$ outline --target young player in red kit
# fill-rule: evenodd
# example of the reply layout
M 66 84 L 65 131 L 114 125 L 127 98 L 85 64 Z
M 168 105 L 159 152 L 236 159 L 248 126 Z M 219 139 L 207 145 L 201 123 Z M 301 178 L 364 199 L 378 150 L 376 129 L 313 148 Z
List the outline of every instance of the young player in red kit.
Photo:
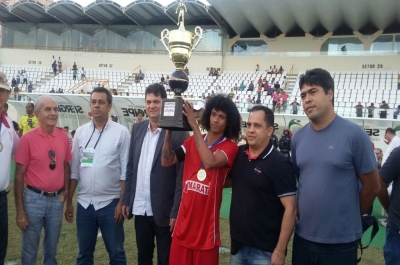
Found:
M 218 95 L 208 101 L 200 124 L 209 134 L 201 135 L 191 103 L 185 102 L 183 111 L 194 134 L 186 140 L 182 146 L 172 151 L 171 140 L 172 132 L 167 131 L 163 147 L 162 166 L 169 166 L 184 160 L 184 168 L 182 186 L 182 197 L 178 215 L 173 234 L 170 255 L 170 265 L 218 265 L 219 257 L 219 247 L 221 243 L 219 228 L 219 214 L 222 198 L 222 190 L 227 176 L 237 155 L 238 147 L 234 141 L 238 139 L 241 131 L 241 117 L 234 103 L 224 96 Z

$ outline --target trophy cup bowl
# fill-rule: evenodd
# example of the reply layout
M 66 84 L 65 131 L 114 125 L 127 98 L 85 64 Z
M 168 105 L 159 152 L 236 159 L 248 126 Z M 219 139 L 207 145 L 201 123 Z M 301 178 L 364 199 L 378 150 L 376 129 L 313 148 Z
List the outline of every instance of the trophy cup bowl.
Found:
M 179 29 L 170 31 L 168 29 L 164 29 L 161 33 L 161 41 L 169 53 L 169 56 L 177 69 L 169 75 L 169 86 L 174 92 L 174 97 L 169 99 L 163 99 L 162 105 L 161 116 L 158 127 L 171 130 L 180 131 L 190 131 L 191 129 L 186 118 L 182 113 L 184 100 L 182 98 L 182 93 L 187 90 L 189 83 L 189 79 L 187 75 L 184 71 L 184 67 L 188 62 L 194 49 L 196 48 L 202 38 L 203 30 L 199 27 L 195 27 L 195 34 L 185 30 L 183 22 L 181 22 Z M 198 37 L 197 42 L 193 42 L 197 36 Z M 165 39 L 168 39 L 168 45 L 165 43 Z

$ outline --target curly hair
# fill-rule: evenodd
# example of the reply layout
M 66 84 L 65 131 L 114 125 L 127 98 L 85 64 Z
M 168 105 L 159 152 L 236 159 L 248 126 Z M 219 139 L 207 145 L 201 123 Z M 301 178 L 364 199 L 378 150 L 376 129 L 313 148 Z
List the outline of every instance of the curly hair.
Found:
M 226 114 L 227 122 L 224 134 L 226 138 L 236 141 L 239 137 L 241 132 L 241 116 L 235 104 L 231 100 L 226 97 L 221 95 L 217 95 L 209 100 L 206 105 L 200 124 L 205 130 L 210 131 L 210 119 L 212 110 L 221 111 Z

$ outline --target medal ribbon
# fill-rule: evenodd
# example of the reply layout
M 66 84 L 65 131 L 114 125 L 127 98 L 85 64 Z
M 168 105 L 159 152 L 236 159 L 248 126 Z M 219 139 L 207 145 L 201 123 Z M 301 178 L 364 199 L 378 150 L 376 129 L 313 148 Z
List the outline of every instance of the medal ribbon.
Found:
M 215 146 L 224 140 L 226 138 L 223 136 L 220 138 L 209 147 L 210 150 Z M 201 168 L 204 169 L 204 165 L 202 161 L 201 164 Z M 207 135 L 204 140 L 206 143 L 207 139 L 208 135 Z

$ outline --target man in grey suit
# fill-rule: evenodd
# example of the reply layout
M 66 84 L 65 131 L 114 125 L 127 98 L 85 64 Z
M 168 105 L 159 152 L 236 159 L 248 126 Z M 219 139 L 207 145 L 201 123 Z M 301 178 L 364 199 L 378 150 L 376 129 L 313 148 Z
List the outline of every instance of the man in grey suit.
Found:
M 165 168 L 161 166 L 161 151 L 166 131 L 157 127 L 161 112 L 162 99 L 167 97 L 165 89 L 161 84 L 152 84 L 146 88 L 145 94 L 146 110 L 149 120 L 135 124 L 132 129 L 128 162 L 126 176 L 126 185 L 123 203 L 123 213 L 125 218 L 131 218 L 135 215 L 135 223 L 136 237 L 138 252 L 138 265 L 152 265 L 153 254 L 155 246 L 154 241 L 156 237 L 157 245 L 157 249 L 158 265 L 167 265 L 169 260 L 169 256 L 171 241 L 171 234 L 174 227 L 180 203 L 182 191 L 182 163 L 175 166 Z M 177 132 L 172 140 L 174 149 L 182 145 L 187 136 L 187 132 Z

